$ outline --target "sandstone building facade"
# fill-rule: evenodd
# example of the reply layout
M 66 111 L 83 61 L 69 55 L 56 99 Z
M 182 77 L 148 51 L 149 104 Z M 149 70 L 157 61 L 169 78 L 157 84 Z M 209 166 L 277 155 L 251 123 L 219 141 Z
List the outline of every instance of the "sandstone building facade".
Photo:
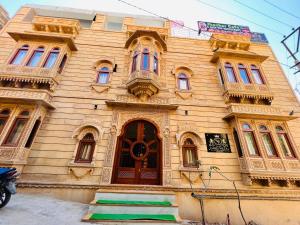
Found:
M 2 29 L 5 24 L 6 24 L 9 19 L 9 17 L 7 12 L 0 4 L 0 30 Z
M 234 181 L 241 196 L 241 202 L 245 217 L 266 225 L 299 223 L 300 197 L 300 135 L 299 104 L 270 46 L 266 44 L 251 42 L 248 36 L 214 34 L 207 40 L 174 37 L 171 33 L 170 22 L 155 18 L 36 6 L 23 6 L 0 32 L 0 166 L 15 166 L 21 173 L 19 187 L 21 191 L 49 193 L 63 198 L 86 202 L 91 202 L 97 189 L 135 191 L 139 190 L 175 193 L 181 219 L 199 220 L 201 214 L 198 200 L 191 197 L 191 191 L 206 195 L 204 200 L 206 217 L 210 222 L 222 222 L 229 213 L 233 224 L 243 224 L 237 207 L 236 194 L 232 181 Z

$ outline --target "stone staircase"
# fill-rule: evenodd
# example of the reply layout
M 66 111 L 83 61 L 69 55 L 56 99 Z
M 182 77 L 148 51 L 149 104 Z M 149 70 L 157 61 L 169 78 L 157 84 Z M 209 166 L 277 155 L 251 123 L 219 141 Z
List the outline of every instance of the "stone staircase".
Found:
M 88 212 L 81 221 L 105 224 L 117 224 L 128 225 L 132 224 L 136 225 L 141 224 L 145 225 L 150 224 L 152 225 L 157 224 L 166 224 L 171 225 L 180 224 L 181 220 L 178 214 L 178 206 L 176 203 L 176 195 L 172 192 L 143 191 L 113 190 L 101 190 L 101 189 L 96 192 L 95 199 L 90 204 Z

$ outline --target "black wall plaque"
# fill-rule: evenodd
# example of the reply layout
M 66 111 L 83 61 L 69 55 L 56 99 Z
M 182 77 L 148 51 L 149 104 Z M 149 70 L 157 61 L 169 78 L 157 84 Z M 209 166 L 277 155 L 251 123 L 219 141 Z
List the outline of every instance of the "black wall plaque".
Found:
M 206 133 L 205 134 L 206 141 L 208 152 L 218 152 L 227 153 L 231 153 L 230 144 L 229 145 L 228 135 L 226 134 L 207 133 Z

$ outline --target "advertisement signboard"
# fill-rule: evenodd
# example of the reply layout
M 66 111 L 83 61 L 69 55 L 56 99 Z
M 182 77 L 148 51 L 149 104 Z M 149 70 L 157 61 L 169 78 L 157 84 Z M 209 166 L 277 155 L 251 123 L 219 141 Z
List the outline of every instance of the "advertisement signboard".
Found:
M 199 31 L 215 33 L 231 34 L 235 34 L 242 35 L 250 36 L 251 34 L 250 30 L 248 26 L 235 25 L 218 23 L 214 23 L 208 22 L 198 21 L 198 25 Z
M 268 43 L 268 41 L 264 33 L 252 32 L 251 33 L 251 42 L 267 43 Z

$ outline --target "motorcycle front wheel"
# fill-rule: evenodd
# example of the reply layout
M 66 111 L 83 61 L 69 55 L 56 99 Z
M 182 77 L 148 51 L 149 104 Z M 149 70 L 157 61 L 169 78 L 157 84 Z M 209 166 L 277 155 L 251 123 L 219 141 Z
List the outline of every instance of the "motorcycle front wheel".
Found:
M 11 197 L 11 194 L 8 190 L 4 189 L 5 190 L 0 190 L 0 208 L 4 207 L 9 201 Z

